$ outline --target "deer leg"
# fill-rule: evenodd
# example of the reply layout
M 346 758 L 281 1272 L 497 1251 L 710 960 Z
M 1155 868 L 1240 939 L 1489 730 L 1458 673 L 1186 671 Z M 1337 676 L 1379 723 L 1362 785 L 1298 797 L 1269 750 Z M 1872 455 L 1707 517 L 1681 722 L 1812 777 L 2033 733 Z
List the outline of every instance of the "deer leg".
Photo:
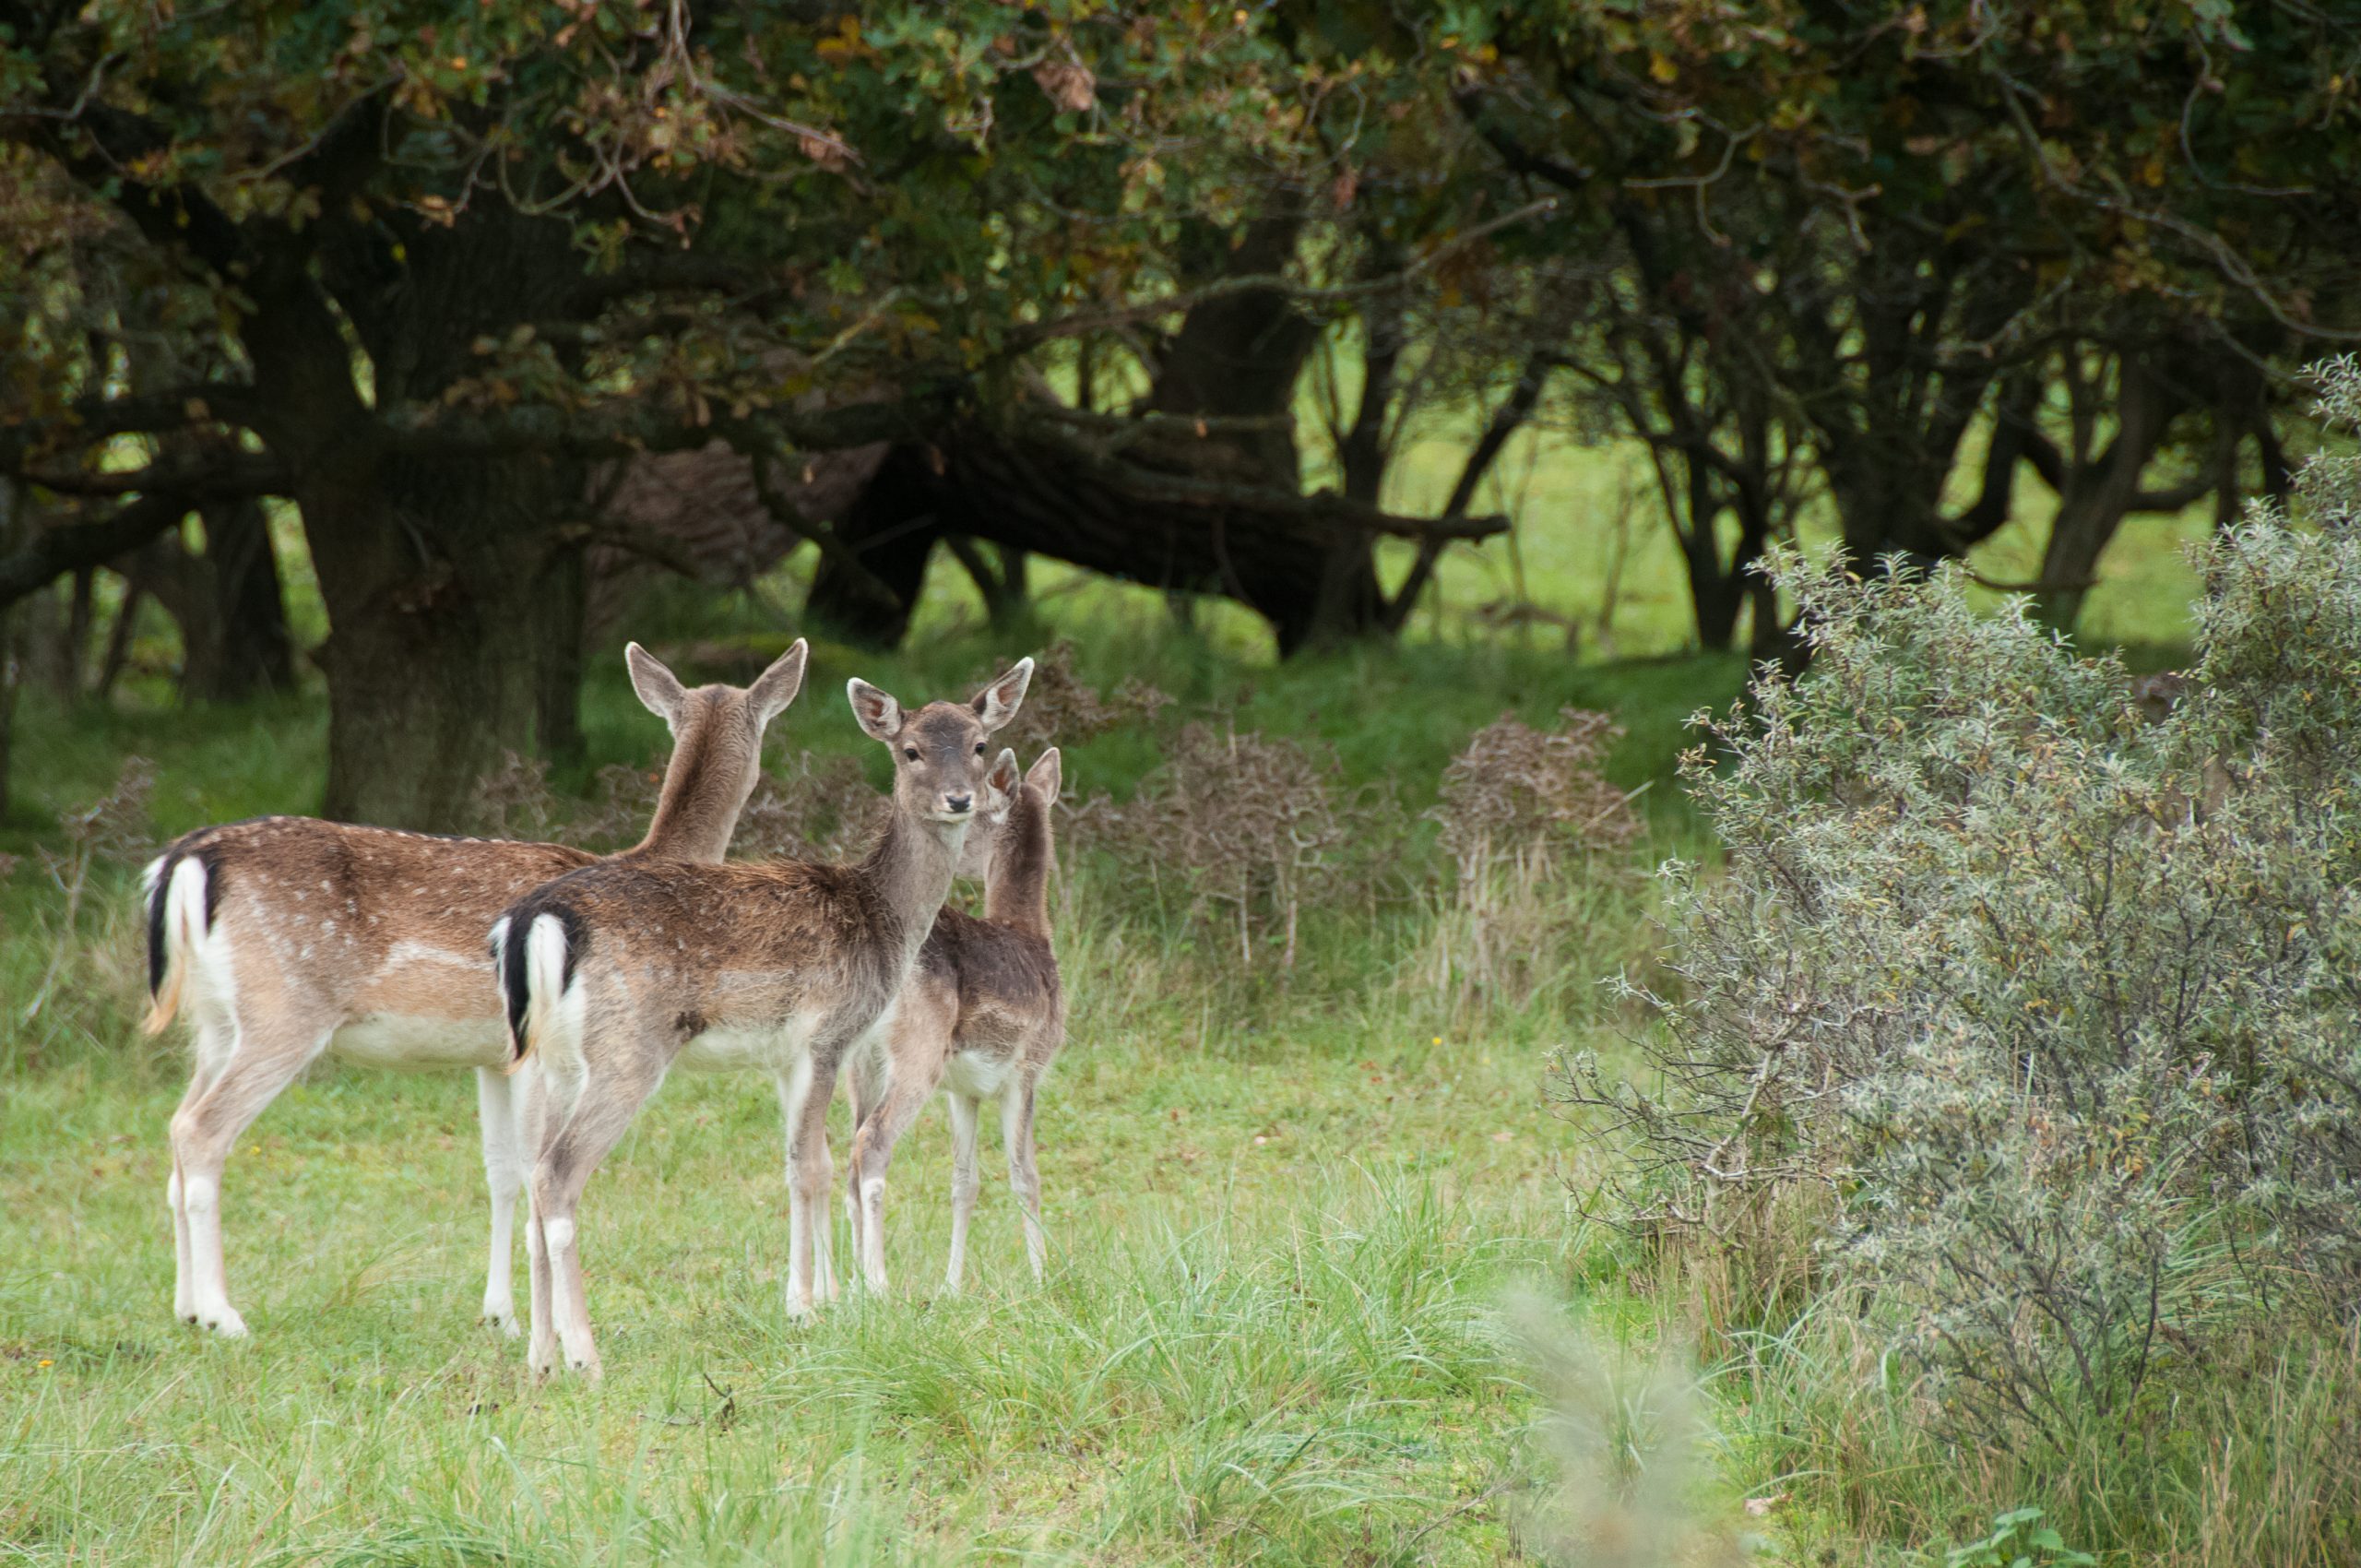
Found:
M 980 1189 L 978 1163 L 979 1101 L 955 1090 L 947 1097 L 954 1147 L 954 1170 L 952 1188 L 952 1226 L 945 1287 L 954 1293 L 961 1289 L 968 1226 Z
M 169 1147 L 171 1161 L 167 1196 L 174 1234 L 175 1271 L 173 1313 L 176 1321 L 195 1322 L 195 1277 L 189 1221 L 184 1201 L 184 1180 L 176 1146 Z M 234 1037 L 234 1028 L 223 1020 L 201 1017 L 196 1028 L 191 1080 L 177 1111 L 186 1112 L 201 1101 L 217 1076 L 219 1064 Z
M 883 1200 L 887 1170 L 896 1146 L 925 1106 L 932 1087 L 924 1083 L 896 1082 L 856 1136 L 848 1171 L 848 1188 L 857 1192 L 856 1210 L 864 1216 L 856 1236 L 862 1245 L 858 1258 L 869 1289 L 882 1295 L 888 1288 L 884 1249 Z
M 558 1361 L 552 1273 L 543 1234 L 528 1181 L 525 1195 L 529 1314 L 528 1368 L 537 1377 L 553 1374 Z M 538 1151 L 547 1137 L 548 1093 L 537 1063 L 528 1060 L 517 1075 L 513 1095 L 523 1148 Z
M 238 1137 L 326 1044 L 331 1027 L 280 1018 L 263 1024 L 242 1018 L 226 1059 L 200 1093 L 184 1102 L 171 1121 L 171 1134 L 179 1205 L 187 1235 L 189 1302 L 185 1319 L 228 1337 L 243 1336 L 246 1325 L 228 1299 L 219 1218 L 220 1181 L 227 1158 Z
M 549 1270 L 551 1315 L 566 1367 L 597 1378 L 601 1372 L 587 1304 L 576 1224 L 580 1196 L 590 1177 L 628 1129 L 640 1108 L 661 1081 L 665 1058 L 661 1041 L 651 1040 L 620 1053 L 624 1065 L 592 1073 L 575 1086 L 568 1102 L 561 1106 L 554 1092 L 544 1112 L 531 1178 L 532 1204 Z
M 1002 1099 L 1002 1127 L 1004 1149 L 1009 1164 L 1011 1186 L 1022 1208 L 1028 1258 L 1037 1284 L 1044 1274 L 1046 1245 L 1039 1206 L 1039 1181 L 1035 1157 L 1034 1128 L 1036 1100 L 1034 1085 L 1027 1079 L 1008 1087 Z
M 498 1068 L 480 1067 L 476 1071 L 482 1149 L 491 1205 L 489 1256 L 481 1322 L 513 1338 L 519 1331 L 513 1292 L 514 1221 L 517 1201 L 524 1186 L 525 1166 L 511 1079 Z
M 828 1194 L 833 1182 L 832 1162 L 825 1138 L 825 1118 L 836 1067 L 836 1051 L 825 1051 L 816 1048 L 777 1079 L 787 1131 L 786 1171 L 790 1208 L 789 1274 L 786 1309 L 795 1318 L 810 1315 L 817 1299 L 833 1299 L 835 1289 L 828 1221 Z
M 878 1053 L 858 1051 L 847 1067 L 854 1133 L 854 1160 L 857 1168 L 863 1137 L 884 1096 L 883 1058 Z M 855 1259 L 866 1258 L 863 1226 L 864 1215 L 855 1182 L 848 1182 L 846 1195 L 847 1214 Z

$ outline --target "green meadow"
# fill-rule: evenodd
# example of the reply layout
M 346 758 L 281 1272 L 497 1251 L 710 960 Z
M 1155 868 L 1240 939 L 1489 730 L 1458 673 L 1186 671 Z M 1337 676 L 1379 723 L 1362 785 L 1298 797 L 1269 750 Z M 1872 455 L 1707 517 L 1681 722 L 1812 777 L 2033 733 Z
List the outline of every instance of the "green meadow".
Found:
M 2024 1505 L 2108 1562 L 2241 1562 L 2226 1532 L 2350 1444 L 2353 1345 L 2302 1348 L 2268 1396 L 2192 1413 L 2182 1457 L 1948 1453 L 1912 1434 L 1871 1324 L 1748 1314 L 1695 1259 L 1671 1261 L 1591 1203 L 1606 1155 L 1546 1094 L 1552 1054 L 1583 1047 L 1620 1061 L 1648 1021 L 1599 982 L 1656 963 L 1653 866 L 1716 853 L 1672 777 L 1691 714 L 1740 695 L 1744 659 L 1691 650 L 1677 564 L 1629 453 L 1521 437 L 1492 485 L 1521 523 L 1514 543 L 1456 554 L 1403 644 L 1276 665 L 1257 624 L 1216 605 L 1177 625 L 1159 597 L 1037 567 L 1036 647 L 1069 638 L 1074 675 L 1105 693 L 1136 678 L 1173 699 L 1155 715 L 1067 746 L 1070 799 L 1128 802 L 1191 722 L 1311 745 L 1350 831 L 1288 967 L 1239 952 L 1181 880 L 1072 833 L 1053 901 L 1074 1017 L 1040 1115 L 1050 1270 L 1034 1283 L 989 1133 L 967 1291 L 943 1289 L 950 1159 L 940 1111 L 903 1143 L 888 1194 L 890 1296 L 849 1292 L 806 1324 L 783 1313 L 787 1199 L 777 1101 L 759 1076 L 673 1076 L 587 1191 L 582 1242 L 607 1377 L 534 1384 L 520 1345 L 477 1326 L 485 1206 L 469 1076 L 315 1069 L 257 1121 L 229 1166 L 223 1212 L 231 1287 L 253 1337 L 216 1344 L 172 1322 L 164 1131 L 184 1075 L 182 1039 L 136 1033 L 143 968 L 131 853 L 77 846 L 61 820 L 109 792 L 126 755 L 153 764 L 147 837 L 315 800 L 326 719 L 318 692 L 243 709 L 175 710 L 139 668 L 113 707 L 21 705 L 0 975 L 0 1561 L 47 1563 L 561 1564 L 950 1562 L 1476 1563 L 1509 1561 L 1940 1562 Z M 1560 860 L 1516 986 L 1453 987 L 1452 941 L 1470 919 L 1429 815 L 1450 758 L 1504 711 L 1546 730 L 1565 705 L 1606 711 L 1623 728 L 1606 775 L 1635 796 L 1632 837 Z M 818 642 L 805 694 L 771 731 L 774 764 L 803 749 L 871 757 L 838 695 L 855 672 L 911 699 L 958 693 L 1024 647 L 988 635 L 971 589 L 946 561 L 907 650 L 880 658 Z M 658 593 L 598 652 L 584 703 L 592 765 L 654 762 L 663 737 L 623 679 L 620 641 L 776 647 L 799 629 L 763 607 L 798 595 L 792 567 L 763 595 L 726 602 Z M 2131 523 L 2086 630 L 2167 665 L 2184 624 L 2193 518 Z M 1439 439 L 1402 467 L 1397 504 L 1432 505 L 1454 459 Z M 2011 576 L 2038 552 L 2037 523 L 1993 540 L 1987 575 Z M 1503 626 L 1498 601 L 1549 612 Z

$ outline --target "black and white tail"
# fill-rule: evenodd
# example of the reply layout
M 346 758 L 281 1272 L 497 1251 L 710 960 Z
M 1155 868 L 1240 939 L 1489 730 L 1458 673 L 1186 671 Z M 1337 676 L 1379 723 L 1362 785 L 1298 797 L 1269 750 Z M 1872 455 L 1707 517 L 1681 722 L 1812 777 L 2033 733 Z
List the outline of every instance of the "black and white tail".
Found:
M 204 857 L 174 847 L 144 869 L 142 883 L 147 909 L 150 1008 L 141 1027 L 150 1036 L 163 1031 L 179 1013 L 196 950 L 208 933 L 217 901 L 212 870 Z
M 546 1039 L 568 985 L 574 979 L 578 954 L 578 918 L 568 909 L 531 908 L 503 918 L 493 928 L 491 940 L 510 1046 L 509 1072 L 514 1074 Z M 524 921 L 524 935 L 516 940 L 516 921 Z

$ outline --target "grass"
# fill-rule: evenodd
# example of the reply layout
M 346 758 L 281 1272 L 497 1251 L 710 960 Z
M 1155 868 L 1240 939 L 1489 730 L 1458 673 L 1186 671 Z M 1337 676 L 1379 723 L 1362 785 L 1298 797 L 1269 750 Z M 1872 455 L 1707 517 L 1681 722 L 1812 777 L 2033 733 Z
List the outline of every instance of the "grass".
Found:
M 945 1241 L 943 1149 L 921 1134 L 896 1171 L 893 1301 L 847 1301 L 806 1329 L 780 1313 L 785 1242 L 775 1103 L 746 1080 L 676 1081 L 603 1173 L 586 1209 L 587 1249 L 611 1372 L 603 1385 L 532 1388 L 516 1350 L 470 1324 L 481 1261 L 471 1093 L 464 1078 L 328 1076 L 291 1090 L 238 1152 L 229 1204 L 233 1276 L 256 1335 L 248 1345 L 200 1344 L 165 1320 L 170 1258 L 158 1241 L 169 1081 L 104 1087 L 105 1074 L 60 1074 L 16 1100 L 5 1151 L 10 1209 L 31 1222 L 11 1235 L 0 1309 L 9 1416 L 0 1438 L 0 1537 L 51 1561 L 750 1561 L 947 1557 L 972 1551 L 1097 1561 L 1203 1560 L 1384 1561 L 1407 1534 L 1511 1466 L 1530 1402 L 1489 1319 L 1502 1281 L 1562 1270 L 1546 1125 L 1509 1087 L 1518 1064 L 1405 1048 L 1376 1074 L 1326 1053 L 1293 1063 L 1286 1093 L 1269 1094 L 1259 1064 L 1199 1057 L 1181 1074 L 1152 1038 L 1092 1041 L 1062 1074 L 1042 1162 L 1057 1252 L 1043 1287 L 1026 1278 L 1011 1207 L 989 1200 L 977 1226 L 980 1288 L 953 1299 L 933 1286 Z M 1485 1561 L 1505 1539 L 1498 1519 L 1469 1518 L 1443 1560 Z M 1375 1077 L 1387 1086 L 1343 1152 L 1335 1113 Z M 389 1531 L 417 1550 L 374 1558 Z
M 1177 630 L 1156 596 L 1042 568 L 1039 636 L 1074 636 L 1093 684 L 1148 678 L 1179 699 L 1153 731 L 1114 731 L 1069 749 L 1069 786 L 1128 797 L 1177 723 L 1203 719 L 1332 744 L 1349 784 L 1387 779 L 1405 823 L 1381 897 L 1314 916 L 1293 976 L 1235 975 L 1197 948 L 1183 907 L 1141 895 L 1134 869 L 1084 859 L 1067 881 L 1059 920 L 1077 1015 L 1044 1108 L 1041 1160 L 1053 1262 L 1035 1286 L 1003 1185 L 988 1179 L 965 1296 L 936 1285 L 947 1236 L 947 1143 L 936 1112 L 902 1146 L 889 1202 L 890 1301 L 849 1297 L 805 1325 L 782 1313 L 786 1210 L 777 1104 L 758 1079 L 676 1077 L 591 1185 L 583 1232 L 607 1381 L 532 1385 L 519 1348 L 476 1326 L 484 1205 L 468 1078 L 322 1068 L 265 1112 L 231 1162 L 224 1204 L 231 1284 L 255 1338 L 214 1345 L 171 1323 L 163 1129 L 181 1087 L 180 1045 L 132 1032 L 141 967 L 125 868 L 107 865 L 70 929 L 37 858 L 60 849 L 57 814 L 106 791 L 128 753 L 155 760 L 158 833 L 316 800 L 326 718 L 316 692 L 230 712 L 180 712 L 150 678 L 108 710 L 27 702 L 18 718 L 18 802 L 0 850 L 30 857 L 0 895 L 0 1562 L 390 1564 L 951 1562 L 1479 1563 L 1546 1553 L 1569 1535 L 1654 1528 L 1597 1501 L 1677 1512 L 1689 1562 L 1714 1561 L 1750 1531 L 1759 1556 L 1800 1563 L 1927 1562 L 2028 1502 L 2114 1562 L 2312 1563 L 2253 1520 L 2297 1516 L 2352 1443 L 2353 1346 L 2258 1346 L 2245 1378 L 2193 1391 L 2183 1420 L 2136 1456 L 1940 1454 L 1911 1433 L 1906 1386 L 1859 1319 L 1732 1323 L 1710 1269 L 1685 1272 L 1581 1218 L 1578 1201 L 1604 1157 L 1541 1096 L 1547 1053 L 1570 1043 L 1614 1053 L 1632 1020 L 1606 1011 L 1590 979 L 1648 953 L 1646 864 L 1713 850 L 1669 778 L 1689 712 L 1736 695 L 1742 661 L 1683 652 L 1685 607 L 1660 535 L 1642 522 L 1612 618 L 1597 596 L 1618 473 L 1540 434 L 1509 455 L 1501 481 L 1530 523 L 1518 558 L 1461 552 L 1406 646 L 1273 666 L 1259 625 L 1222 606 Z M 1565 703 L 1612 710 L 1628 731 L 1610 771 L 1643 796 L 1647 832 L 1627 860 L 1588 867 L 1548 1001 L 1447 1010 L 1421 978 L 1445 897 L 1419 816 L 1465 735 L 1507 709 L 1537 724 Z M 910 697 L 958 687 L 1008 653 L 956 571 L 937 572 L 908 652 L 884 659 L 825 644 L 774 745 L 864 751 L 833 694 L 856 671 Z M 2093 623 L 2172 648 L 2182 584 L 2171 552 L 2134 540 Z M 596 658 L 584 709 L 593 764 L 651 759 L 661 741 L 609 650 Z M 657 605 L 657 636 L 785 640 L 758 600 Z M 1668 1443 L 1654 1400 L 1685 1379 L 1683 1346 L 1701 1347 L 1693 1475 L 1651 1457 Z M 1476 608 L 1513 592 L 1584 626 L 1579 659 L 1553 626 L 1491 631 Z M 1421 449 L 1400 483 L 1428 483 L 1445 455 Z
M 125 866 L 106 866 L 75 931 L 30 865 L 0 891 L 6 994 L 24 998 L 64 953 L 39 1013 L 0 1020 L 0 1204 L 19 1219 L 0 1236 L 0 1551 L 40 1562 L 886 1562 L 992 1557 L 1086 1562 L 1491 1562 L 1512 1550 L 1517 1502 L 1534 1477 L 1536 1398 L 1500 1309 L 1519 1288 L 1566 1300 L 1583 1265 L 1560 1176 L 1564 1140 L 1537 1093 L 1541 1060 L 1564 1026 L 1543 1013 L 1450 1028 L 1394 977 L 1417 925 L 1416 898 L 1397 888 L 1380 920 L 1315 919 L 1292 980 L 1221 985 L 1191 957 L 1180 910 L 1098 906 L 1112 879 L 1085 865 L 1067 890 L 1065 962 L 1078 999 L 1071 1046 L 1051 1081 L 1040 1154 L 1054 1253 L 1046 1283 L 1029 1280 L 1012 1207 L 989 1182 L 965 1297 L 940 1291 L 949 1169 L 938 1116 L 908 1141 L 895 1170 L 889 1303 L 850 1298 L 806 1327 L 781 1312 L 786 1206 L 776 1099 L 758 1078 L 675 1078 L 592 1186 L 584 1218 L 607 1382 L 533 1388 L 517 1348 L 475 1326 L 484 1208 L 469 1078 L 320 1068 L 265 1112 L 232 1158 L 224 1207 L 233 1291 L 255 1333 L 249 1344 L 208 1344 L 170 1322 L 163 1129 L 180 1088 L 179 1044 L 134 1035 L 139 939 Z M 1212 716 L 1332 741 L 1352 778 L 1396 775 L 1405 814 L 1421 812 L 1457 742 L 1506 707 L 1540 720 L 1569 701 L 1644 713 L 1618 764 L 1637 780 L 1661 773 L 1679 742 L 1670 713 L 1735 693 L 1733 660 L 1590 667 L 1492 647 L 1346 655 L 1274 673 L 1162 633 L 1105 639 L 1093 679 L 1152 672 L 1182 698 L 1170 721 Z M 24 709 L 19 853 L 57 845 L 38 819 L 103 792 L 128 751 L 156 760 L 158 832 L 263 809 L 298 809 L 317 771 L 318 707 L 298 699 L 228 715 Z M 598 760 L 650 755 L 656 730 L 604 659 L 585 703 Z M 992 650 L 953 635 L 861 669 L 913 695 L 967 681 Z M 1157 755 L 1153 738 L 1112 733 L 1074 748 L 1068 778 L 1125 795 Z M 827 700 L 850 660 L 828 647 L 779 743 L 860 744 Z M 1690 831 L 1668 793 L 1656 837 Z

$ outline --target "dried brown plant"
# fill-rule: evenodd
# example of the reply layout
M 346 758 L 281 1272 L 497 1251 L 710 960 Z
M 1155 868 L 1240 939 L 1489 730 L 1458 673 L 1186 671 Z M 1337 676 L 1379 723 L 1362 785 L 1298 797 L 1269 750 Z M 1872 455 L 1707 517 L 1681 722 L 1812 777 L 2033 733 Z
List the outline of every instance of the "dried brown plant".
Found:
M 1560 709 L 1560 725 L 1556 731 L 1536 731 L 1508 714 L 1475 734 L 1443 773 L 1437 805 L 1428 814 L 1442 826 L 1440 840 L 1465 881 L 1496 859 L 1540 846 L 1554 850 L 1611 848 L 1629 841 L 1639 827 L 1627 793 L 1605 780 L 1602 764 L 1623 732 L 1608 715 L 1569 707 Z
M 865 849 L 882 817 L 884 799 L 855 756 L 801 752 L 784 774 L 766 773 L 742 814 L 731 852 L 746 859 L 781 857 L 829 862 L 848 861 Z
M 65 920 L 69 926 L 77 915 L 91 868 L 98 863 L 130 864 L 145 858 L 156 844 L 148 810 L 155 778 L 153 763 L 135 754 L 125 758 L 111 790 L 88 805 L 62 815 L 58 824 L 65 844 L 62 849 L 38 849 L 45 870 L 66 897 Z
M 51 927 L 49 960 L 20 1016 L 28 1020 L 39 1016 L 62 992 L 123 995 L 120 979 L 126 968 L 119 932 L 138 928 L 138 921 L 119 922 L 118 940 L 85 944 L 80 927 L 82 908 L 94 868 L 101 864 L 132 865 L 146 858 L 156 846 L 148 810 L 155 778 L 153 764 L 141 756 L 125 757 L 113 789 L 91 803 L 60 816 L 63 848 L 38 847 L 36 851 L 44 871 L 62 895 L 63 905 Z M 77 984 L 76 968 L 86 978 L 105 974 L 108 982 L 96 986 Z
M 1306 900 L 1332 895 L 1340 880 L 1348 802 L 1339 784 L 1341 769 L 1333 753 L 1285 739 L 1190 724 L 1175 739 L 1162 766 L 1145 778 L 1134 800 L 1121 808 L 1097 799 L 1079 814 L 1078 827 L 1157 874 L 1175 873 L 1184 882 L 1197 913 L 1225 909 L 1236 933 L 1241 962 L 1252 966 L 1258 938 L 1267 952 L 1275 943 L 1280 968 L 1290 969 L 1296 957 L 1299 913 Z
M 1145 722 L 1174 700 L 1169 695 L 1139 679 L 1127 681 L 1106 696 L 1075 676 L 1074 644 L 1062 638 L 1038 656 L 1024 707 L 999 739 L 1029 762 L 1040 748 L 1053 743 L 1067 747 L 1125 724 Z M 982 680 L 999 672 L 996 669 L 981 672 Z
M 1605 779 L 1601 766 L 1622 731 L 1605 714 L 1566 707 L 1556 731 L 1538 731 L 1507 715 L 1477 733 L 1446 768 L 1430 818 L 1440 825 L 1440 842 L 1455 867 L 1453 884 L 1437 912 L 1421 959 L 1408 973 L 1416 987 L 1440 996 L 1455 1016 L 1492 1003 L 1514 1006 L 1579 979 L 1572 959 L 1585 945 L 1579 935 L 1602 884 L 1618 879 L 1621 867 L 1602 876 L 1594 852 L 1619 848 L 1640 826 L 1628 794 Z

